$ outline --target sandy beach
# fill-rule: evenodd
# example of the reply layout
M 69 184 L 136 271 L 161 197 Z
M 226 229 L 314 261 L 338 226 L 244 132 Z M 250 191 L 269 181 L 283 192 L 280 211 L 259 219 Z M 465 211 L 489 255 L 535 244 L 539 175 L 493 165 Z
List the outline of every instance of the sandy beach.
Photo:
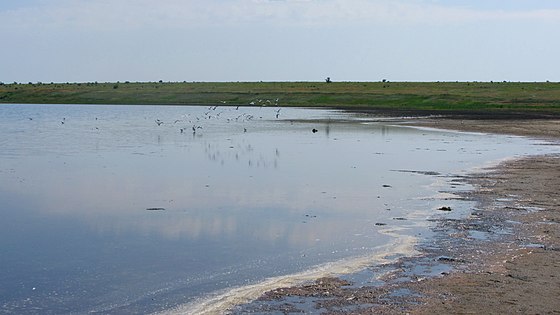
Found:
M 556 314 L 560 313 L 560 219 L 560 200 L 558 192 L 560 185 L 560 155 L 546 155 L 506 161 L 497 166 L 480 173 L 467 176 L 458 180 L 473 185 L 475 190 L 460 194 L 463 199 L 475 201 L 478 206 L 464 219 L 439 219 L 434 221 L 436 237 L 428 243 L 418 244 L 421 256 L 403 259 L 390 266 L 379 266 L 380 270 L 393 270 L 379 279 L 383 285 L 369 286 L 357 286 L 346 280 L 333 278 L 319 279 L 314 283 L 295 288 L 281 288 L 265 294 L 260 300 L 260 307 L 255 311 L 294 313 L 312 309 L 325 314 L 506 314 L 516 313 L 531 314 Z M 410 125 L 463 131 L 508 134 L 554 141 L 560 140 L 560 120 L 484 120 L 420 119 L 411 121 Z M 313 305 L 302 306 L 295 301 L 302 297 L 311 298 Z
M 464 271 L 411 284 L 410 288 L 422 294 L 421 304 L 410 308 L 410 313 L 417 314 L 454 313 L 458 314 L 485 313 L 509 314 L 514 313 L 537 314 L 549 314 L 560 313 L 560 281 L 558 277 L 560 270 L 560 201 L 558 188 L 560 184 L 560 156 L 537 156 L 503 163 L 486 174 L 474 174 L 467 180 L 477 188 L 468 198 L 475 199 L 480 203 L 482 211 L 471 216 L 465 223 L 482 220 L 499 224 L 511 222 L 511 234 L 493 241 L 471 245 L 465 244 L 464 251 L 460 256 L 464 256 Z M 554 140 L 560 139 L 560 122 L 555 120 L 499 121 L 474 121 L 430 120 L 419 124 L 438 128 L 519 135 Z M 394 312 L 399 312 L 399 308 L 393 308 Z

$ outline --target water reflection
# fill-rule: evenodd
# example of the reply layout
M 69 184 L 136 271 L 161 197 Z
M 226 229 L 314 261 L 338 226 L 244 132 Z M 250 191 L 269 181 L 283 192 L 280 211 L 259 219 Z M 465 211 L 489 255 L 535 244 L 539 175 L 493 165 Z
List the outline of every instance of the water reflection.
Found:
M 422 197 L 436 195 L 433 176 L 460 174 L 487 161 L 536 151 L 529 141 L 521 138 L 452 133 L 398 127 L 363 116 L 354 117 L 342 112 L 281 108 L 110 106 L 59 106 L 8 105 L 0 107 L 0 197 L 4 219 L 0 223 L 0 245 L 5 251 L 0 259 L 0 277 L 4 289 L 0 302 L 14 312 L 25 312 L 30 291 L 16 289 L 41 277 L 44 293 L 33 300 L 38 309 L 51 309 L 63 299 L 67 310 L 118 312 L 111 305 L 124 305 L 139 312 L 154 310 L 153 291 L 170 306 L 221 289 L 270 276 L 300 271 L 320 263 L 369 254 L 377 247 L 392 241 L 382 230 L 398 230 L 401 234 L 418 235 L 426 225 L 424 220 L 441 201 Z M 65 282 L 66 295 L 61 293 L 55 278 Z M 72 294 L 81 290 L 93 292 L 85 297 Z M 540 146 L 540 150 L 557 151 L 555 146 Z M 460 201 L 454 201 L 453 209 L 461 209 Z M 127 301 L 118 292 L 129 293 Z M 148 273 L 158 273 L 152 277 L 143 276 Z M 24 260 L 26 268 L 17 267 Z M 60 298 L 51 299 L 55 291 Z

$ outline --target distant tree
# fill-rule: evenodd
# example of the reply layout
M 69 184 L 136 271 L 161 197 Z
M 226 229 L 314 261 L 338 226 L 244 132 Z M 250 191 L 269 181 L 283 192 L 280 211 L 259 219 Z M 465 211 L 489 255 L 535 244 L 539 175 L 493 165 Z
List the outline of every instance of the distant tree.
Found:
M 163 80 L 159 80 L 159 83 L 163 83 Z
M 382 82 L 385 83 L 388 81 L 386 79 L 382 79 Z
M 331 83 L 332 82 L 330 78 L 331 77 L 328 77 L 325 79 L 326 83 Z

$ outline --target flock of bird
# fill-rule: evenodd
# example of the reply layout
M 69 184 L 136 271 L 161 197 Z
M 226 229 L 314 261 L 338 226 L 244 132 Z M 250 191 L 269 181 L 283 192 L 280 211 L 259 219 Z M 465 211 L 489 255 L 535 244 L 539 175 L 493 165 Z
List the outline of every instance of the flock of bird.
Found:
M 224 121 L 228 123 L 233 122 L 245 122 L 250 121 L 256 118 L 254 115 L 247 113 L 236 113 L 232 115 L 230 114 L 236 111 L 239 111 L 240 106 L 232 107 L 227 107 L 219 111 L 219 105 L 214 105 L 207 108 L 207 110 L 201 115 L 195 116 L 191 116 L 191 114 L 187 114 L 183 115 L 182 119 L 177 119 L 172 122 L 173 125 L 180 124 L 179 131 L 180 133 L 184 133 L 190 130 L 194 134 L 203 129 L 204 122 L 210 120 L 214 120 L 223 118 Z M 274 111 L 274 115 L 276 119 L 279 119 L 282 108 L 278 106 L 279 99 L 271 100 L 260 100 L 253 101 L 248 104 L 251 106 L 255 106 L 260 105 L 260 107 L 265 107 L 269 104 L 273 104 L 278 107 Z M 158 118 L 154 122 L 159 126 L 166 124 L 166 123 Z M 247 132 L 247 128 L 244 127 L 242 131 Z M 225 104 L 225 101 L 221 102 Z M 257 117 L 261 119 L 263 117 Z M 229 113 L 229 115 L 224 113 Z
M 247 112 L 240 112 L 240 105 L 234 106 L 226 106 L 211 105 L 203 113 L 198 115 L 194 114 L 186 114 L 182 115 L 181 119 L 176 119 L 172 121 L 164 121 L 158 118 L 154 120 L 154 121 L 157 126 L 168 125 L 177 125 L 180 133 L 184 133 L 190 130 L 194 135 L 203 130 L 203 126 L 207 125 L 205 122 L 212 120 L 216 120 L 220 119 L 227 123 L 234 122 L 241 123 L 248 122 L 255 119 L 262 119 L 262 116 L 256 116 Z M 252 101 L 248 104 L 250 108 L 263 108 L 269 105 L 277 106 L 273 109 L 272 116 L 279 120 L 282 109 L 279 105 L 279 99 L 277 98 L 273 100 L 267 99 L 259 99 Z M 60 122 L 62 126 L 67 122 L 64 116 Z M 313 127 L 312 132 L 315 133 L 319 131 Z M 243 132 L 247 132 L 247 128 L 243 127 Z M 33 118 L 29 116 L 28 120 L 33 120 Z M 222 101 L 221 104 L 226 104 L 226 101 Z M 94 120 L 98 120 L 97 116 Z M 100 130 L 97 127 L 95 129 Z

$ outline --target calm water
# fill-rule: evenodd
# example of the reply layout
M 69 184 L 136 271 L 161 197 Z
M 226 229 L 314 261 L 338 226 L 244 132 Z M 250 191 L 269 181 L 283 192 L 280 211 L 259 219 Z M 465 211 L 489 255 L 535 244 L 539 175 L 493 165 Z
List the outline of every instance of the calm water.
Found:
M 457 133 L 400 127 L 366 116 L 333 111 L 268 107 L 248 108 L 216 107 L 40 105 L 0 105 L 0 113 L 0 312 L 49 314 L 80 313 L 147 313 L 178 308 L 184 310 L 223 306 L 210 298 L 239 302 L 243 287 L 258 291 L 277 283 L 268 281 L 356 270 L 388 253 L 407 254 L 409 240 L 429 233 L 426 219 L 437 214 L 436 207 L 448 204 L 459 210 L 472 206 L 465 202 L 441 200 L 435 195 L 449 189 L 448 179 L 498 159 L 529 154 L 558 152 L 558 148 L 516 137 Z M 423 174 L 414 171 L 437 172 L 440 176 Z

